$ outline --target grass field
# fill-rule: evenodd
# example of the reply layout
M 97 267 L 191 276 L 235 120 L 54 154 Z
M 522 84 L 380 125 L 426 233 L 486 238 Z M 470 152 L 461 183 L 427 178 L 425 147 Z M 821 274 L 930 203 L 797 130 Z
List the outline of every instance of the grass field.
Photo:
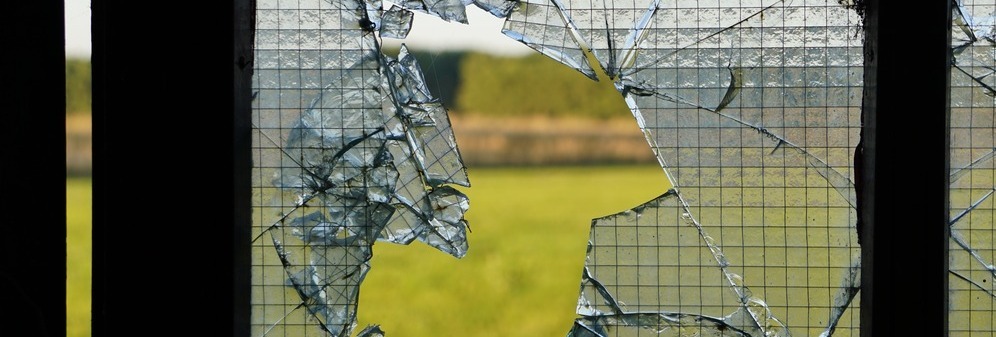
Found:
M 372 268 L 361 290 L 359 329 L 368 324 L 379 324 L 390 336 L 560 336 L 566 333 L 573 321 L 591 219 L 631 208 L 662 194 L 668 186 L 660 168 L 652 165 L 632 166 L 498 168 L 471 168 L 469 172 L 473 188 L 462 188 L 471 197 L 471 210 L 466 214 L 472 229 L 469 254 L 460 261 L 417 242 L 405 247 L 382 242 L 376 245 Z M 90 180 L 71 179 L 67 181 L 68 270 L 67 293 L 67 336 L 89 336 L 90 277 Z
M 391 336 L 564 336 L 573 322 L 591 219 L 625 210 L 643 203 L 665 192 L 668 186 L 662 170 L 656 166 L 648 166 L 471 169 L 469 173 L 473 187 L 465 190 L 471 201 L 471 208 L 466 217 L 471 224 L 470 251 L 464 259 L 458 260 L 416 242 L 406 246 L 379 243 L 374 248 L 372 267 L 361 289 L 358 327 L 377 323 Z
M 91 213 L 92 200 L 91 196 L 92 184 L 90 179 L 75 178 L 67 180 L 66 188 L 67 208 L 67 283 L 66 287 L 67 317 L 67 337 L 75 337 L 90 336 L 91 272 L 91 258 L 92 254 L 91 227 L 92 220 Z

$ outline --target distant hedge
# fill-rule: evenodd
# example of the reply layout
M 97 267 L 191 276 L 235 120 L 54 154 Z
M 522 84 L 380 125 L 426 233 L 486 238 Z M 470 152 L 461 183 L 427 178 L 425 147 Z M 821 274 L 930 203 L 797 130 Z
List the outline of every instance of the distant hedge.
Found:
M 451 51 L 443 52 L 427 52 L 411 51 L 419 63 L 424 73 L 426 81 L 432 93 L 436 98 L 440 99 L 445 106 L 452 109 L 456 103 L 456 93 L 461 84 L 460 71 L 460 64 L 468 53 Z M 387 51 L 388 55 L 393 57 L 397 55 L 397 51 Z
M 424 71 L 427 83 L 433 95 L 441 100 L 454 113 L 493 116 L 522 116 L 535 115 L 558 116 L 576 116 L 592 118 L 604 118 L 630 115 L 620 95 L 608 81 L 593 81 L 576 71 L 545 56 L 538 54 L 521 57 L 503 57 L 473 52 L 436 52 L 411 50 Z M 397 56 L 397 50 L 385 50 L 386 55 Z
M 537 54 L 518 58 L 500 57 L 483 54 L 471 53 L 462 58 L 460 66 L 460 85 L 456 93 L 456 104 L 454 108 L 460 112 L 497 116 L 512 115 L 577 116 L 599 118 L 615 117 L 628 115 L 628 110 L 621 96 L 614 88 L 611 82 L 604 80 L 597 82 L 589 79 L 582 74 L 545 56 Z
M 608 81 L 592 81 L 578 72 L 542 55 L 537 54 L 524 57 L 501 57 L 471 52 L 434 52 L 412 51 L 424 71 L 427 83 L 433 94 L 455 113 L 495 116 L 520 116 L 535 115 L 604 118 L 628 115 L 628 111 L 620 95 Z M 88 114 L 91 110 L 91 66 L 88 59 L 66 59 L 66 76 L 67 114 L 83 113 Z M 385 52 L 392 56 L 398 55 L 395 50 Z
M 66 114 L 78 114 L 76 113 L 89 114 L 91 111 L 92 84 L 91 75 L 91 64 L 89 60 L 81 59 L 66 59 Z
M 490 116 L 522 116 L 535 115 L 601 118 L 628 116 L 628 111 L 620 95 L 607 80 L 597 82 L 589 79 L 580 73 L 545 56 L 538 54 L 521 57 L 503 57 L 471 52 L 436 52 L 412 51 L 422 68 L 431 91 L 448 108 L 457 114 L 474 114 Z M 91 63 L 84 59 L 66 59 L 66 114 L 91 113 Z M 397 50 L 386 50 L 387 55 L 396 56 Z

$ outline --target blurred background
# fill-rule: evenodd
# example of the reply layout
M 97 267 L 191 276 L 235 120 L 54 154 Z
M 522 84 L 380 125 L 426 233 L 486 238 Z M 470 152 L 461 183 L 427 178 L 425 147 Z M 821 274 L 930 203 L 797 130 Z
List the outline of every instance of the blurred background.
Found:
M 92 166 L 91 123 L 91 70 L 90 17 L 89 0 L 65 0 L 66 38 L 66 165 L 67 181 L 66 185 L 67 211 L 67 278 L 66 287 L 67 337 L 90 336 L 91 272 L 91 218 L 92 182 L 90 175 Z
M 596 82 L 500 34 L 501 21 L 470 5 L 467 14 L 472 25 L 453 24 L 417 12 L 411 35 L 403 41 L 384 39 L 384 52 L 395 57 L 400 44 L 404 42 L 420 62 L 432 92 L 446 105 L 473 187 L 462 189 L 471 199 L 471 208 L 466 217 L 471 224 L 470 251 L 461 261 L 416 242 L 409 247 L 377 243 L 371 270 L 361 288 L 358 328 L 377 323 L 391 336 L 496 336 L 513 334 L 527 336 L 563 336 L 573 324 L 591 219 L 626 210 L 663 194 L 669 186 L 665 177 L 630 112 L 609 80 Z M 90 336 L 91 189 L 90 30 L 89 0 L 66 0 L 67 262 L 67 336 Z

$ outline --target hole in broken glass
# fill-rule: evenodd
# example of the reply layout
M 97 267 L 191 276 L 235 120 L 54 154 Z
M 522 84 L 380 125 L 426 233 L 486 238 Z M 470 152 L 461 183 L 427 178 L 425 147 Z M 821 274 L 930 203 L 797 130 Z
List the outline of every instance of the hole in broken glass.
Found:
M 459 262 L 418 247 L 378 245 L 372 271 L 364 281 L 362 305 L 377 310 L 359 310 L 359 326 L 377 323 L 387 332 L 398 331 L 408 336 L 488 331 L 495 334 L 551 335 L 564 333 L 564 322 L 572 321 L 577 300 L 577 273 L 584 265 L 578 254 L 583 253 L 591 218 L 624 209 L 666 191 L 667 183 L 651 152 L 621 98 L 608 81 L 596 82 L 531 50 L 516 55 L 419 51 L 414 48 L 418 41 L 404 41 L 412 53 L 418 57 L 431 87 L 434 80 L 445 85 L 452 73 L 441 62 L 462 57 L 459 65 L 465 81 L 460 86 L 463 92 L 449 108 L 455 134 L 475 185 L 466 192 L 474 205 L 466 215 L 473 228 L 470 253 Z M 568 100 L 577 99 L 577 92 L 585 92 L 598 107 L 585 109 L 564 108 Z M 538 97 L 523 90 L 542 88 L 551 102 L 525 102 Z M 502 91 L 487 91 L 481 82 L 504 83 Z M 413 324 L 404 313 L 432 312 Z M 473 26 L 475 16 L 487 14 L 468 7 L 468 18 Z M 483 96 L 496 94 L 508 100 L 505 105 Z M 459 34 L 460 25 L 448 25 L 443 31 Z M 500 72 L 485 79 L 482 73 L 487 67 Z M 447 102 L 446 90 L 432 91 Z M 598 100 L 611 100 L 611 111 L 596 111 L 610 104 Z M 416 14 L 416 19 L 441 20 Z M 518 106 L 519 111 L 501 111 Z M 639 165 L 617 165 L 636 161 Z

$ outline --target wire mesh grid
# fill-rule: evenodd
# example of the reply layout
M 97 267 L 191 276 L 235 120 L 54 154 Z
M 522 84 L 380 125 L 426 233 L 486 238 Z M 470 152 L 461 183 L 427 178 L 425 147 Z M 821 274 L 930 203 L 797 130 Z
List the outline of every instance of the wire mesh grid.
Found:
M 593 78 L 591 59 L 605 71 L 623 95 L 676 189 L 633 210 L 593 221 L 588 261 L 579 299 L 579 314 L 617 315 L 614 320 L 577 321 L 584 330 L 599 325 L 613 335 L 655 335 L 661 333 L 626 316 L 653 314 L 673 320 L 682 328 L 728 329 L 749 334 L 854 335 L 857 331 L 858 248 L 854 226 L 853 156 L 858 140 L 863 62 L 859 19 L 854 11 L 832 1 L 702 1 L 664 2 L 523 1 L 514 6 L 505 25 L 506 34 Z M 370 113 L 381 109 L 381 64 L 369 61 L 372 53 L 380 54 L 373 34 L 363 30 L 363 6 L 348 8 L 339 2 L 270 0 L 258 2 L 253 107 L 254 177 L 253 334 L 323 335 L 331 331 L 348 331 L 360 280 L 368 268 L 370 233 L 332 236 L 341 240 L 361 236 L 365 241 L 328 251 L 306 244 L 325 220 L 322 214 L 352 214 L 346 218 L 371 219 L 385 216 L 396 242 L 411 242 L 421 208 L 441 208 L 460 202 L 458 194 L 442 187 L 434 200 L 420 183 L 465 183 L 447 120 L 437 119 L 433 127 L 417 127 L 417 111 L 404 120 Z M 327 200 L 311 196 L 368 193 L 370 189 L 390 189 L 365 170 L 387 162 L 399 170 L 397 202 L 387 211 L 372 203 L 350 204 L 350 200 Z M 399 123 L 411 126 L 413 147 L 398 146 L 385 136 Z M 333 118 L 338 135 L 310 134 L 299 123 L 321 124 Z M 317 298 L 337 303 L 354 303 L 339 312 L 323 312 L 308 304 Z M 327 194 L 330 176 L 342 177 L 356 186 Z M 315 275 L 337 275 L 357 282 L 343 284 Z M 424 175 L 406 174 L 402 167 L 420 167 Z M 342 271 L 315 271 L 315 262 Z M 308 227 L 288 223 L 291 215 Z M 349 147 L 352 162 L 340 150 Z
M 363 198 L 350 198 L 378 187 L 371 169 L 384 152 L 384 138 L 376 136 L 381 123 L 379 94 L 380 74 L 377 63 L 369 60 L 376 45 L 370 33 L 357 29 L 357 9 L 324 1 L 257 1 L 256 19 L 253 118 L 253 224 L 252 335 L 327 335 L 329 331 L 348 331 L 353 323 L 347 313 L 354 312 L 360 282 L 367 270 L 369 232 L 365 234 L 359 224 L 346 224 L 341 231 L 327 224 L 332 216 L 355 220 L 382 218 L 392 214 Z M 341 240 L 335 247 L 313 243 L 317 240 Z M 338 125 L 335 130 L 322 129 L 326 125 Z
M 377 240 L 405 244 L 418 240 L 458 258 L 466 253 L 466 222 L 462 217 L 468 206 L 466 196 L 447 184 L 470 186 L 446 112 L 427 90 L 416 60 L 403 49 L 395 60 L 381 53 L 377 34 L 405 34 L 412 13 L 398 8 L 386 10 L 362 1 L 274 0 L 257 2 L 253 88 L 253 228 L 252 335 L 351 335 L 355 324 L 360 285 L 370 267 L 373 243 Z
M 993 336 L 996 318 L 993 279 L 996 269 L 992 266 L 996 258 L 996 230 L 993 219 L 996 214 L 996 203 L 992 197 L 996 183 L 996 164 L 993 159 L 996 149 L 996 108 L 993 71 L 996 67 L 996 50 L 991 43 L 996 29 L 996 1 L 953 1 L 952 51 L 950 133 L 950 217 L 951 239 L 949 243 L 949 332 L 951 336 Z

